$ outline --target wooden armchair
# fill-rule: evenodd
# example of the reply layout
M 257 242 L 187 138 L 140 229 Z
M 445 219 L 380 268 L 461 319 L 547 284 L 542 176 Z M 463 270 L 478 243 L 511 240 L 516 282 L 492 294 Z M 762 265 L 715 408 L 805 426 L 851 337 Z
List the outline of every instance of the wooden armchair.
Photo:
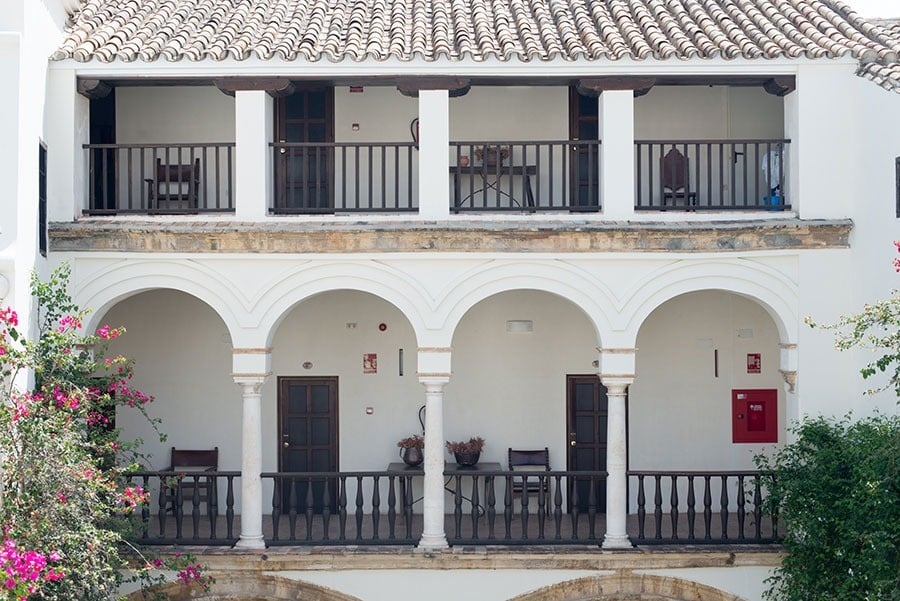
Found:
M 508 448 L 508 463 L 510 471 L 521 472 L 523 476 L 513 476 L 512 493 L 516 495 L 535 493 L 543 497 L 546 512 L 550 514 L 549 483 L 549 476 L 539 477 L 539 474 L 550 471 L 549 451 L 546 446 L 542 449 L 532 450 L 521 450 Z
M 216 480 L 214 476 L 197 476 L 198 473 L 209 472 L 215 472 L 218 468 L 218 446 L 210 450 L 178 449 L 171 447 L 171 465 L 164 471 L 175 472 L 176 476 L 162 483 L 160 493 L 163 498 L 161 504 L 176 514 L 186 502 L 191 507 L 196 492 L 201 506 L 206 506 L 208 514 L 218 506 Z
M 193 163 L 181 164 L 163 164 L 161 158 L 156 158 L 155 179 L 144 179 L 148 186 L 148 208 L 152 210 L 196 210 L 198 206 L 198 201 L 200 182 L 200 159 L 196 158 Z

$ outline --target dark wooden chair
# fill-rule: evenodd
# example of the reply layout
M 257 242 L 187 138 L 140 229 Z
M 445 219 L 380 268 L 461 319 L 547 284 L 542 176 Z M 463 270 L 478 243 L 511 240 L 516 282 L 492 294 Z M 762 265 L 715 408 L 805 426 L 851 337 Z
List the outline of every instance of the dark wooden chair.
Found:
M 683 200 L 685 204 L 695 208 L 697 204 L 697 193 L 690 191 L 690 166 L 689 159 L 682 154 L 678 149 L 673 147 L 665 155 L 660 158 L 660 176 L 662 209 L 666 208 L 670 199 L 674 207 L 679 199 Z
M 519 496 L 523 494 L 527 495 L 534 493 L 543 497 L 546 513 L 550 513 L 551 509 L 549 496 L 550 482 L 549 476 L 540 477 L 539 475 L 550 471 L 549 451 L 546 446 L 542 449 L 530 450 L 524 450 L 508 448 L 508 464 L 510 471 L 521 472 L 522 476 L 514 476 L 512 480 L 512 491 L 514 495 Z
M 148 209 L 161 211 L 176 210 L 180 211 L 197 209 L 200 183 L 200 159 L 196 158 L 193 163 L 181 164 L 164 164 L 161 158 L 156 158 L 155 179 L 144 179 L 148 186 Z
M 162 504 L 174 513 L 186 503 L 192 507 L 195 491 L 198 495 L 200 505 L 206 507 L 208 513 L 218 505 L 217 498 L 216 478 L 208 476 L 197 476 L 205 472 L 215 472 L 218 468 L 219 448 L 198 450 L 192 449 L 178 449 L 171 447 L 171 465 L 164 471 L 175 472 L 176 476 L 162 483 L 160 494 L 164 497 Z

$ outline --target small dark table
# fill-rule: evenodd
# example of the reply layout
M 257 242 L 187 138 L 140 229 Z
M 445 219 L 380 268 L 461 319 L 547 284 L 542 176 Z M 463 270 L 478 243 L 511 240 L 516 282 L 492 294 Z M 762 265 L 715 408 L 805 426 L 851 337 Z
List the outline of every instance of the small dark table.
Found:
M 454 208 L 461 207 L 479 193 L 488 194 L 488 190 L 495 190 L 498 196 L 504 196 L 510 199 L 511 204 L 518 206 L 525 206 L 530 208 L 535 206 L 530 177 L 536 175 L 537 169 L 535 165 L 516 166 L 490 165 L 469 165 L 464 167 L 454 166 L 449 167 L 454 183 Z M 524 182 L 525 205 L 512 196 L 512 186 L 509 193 L 500 188 L 500 183 L 503 176 L 511 179 L 517 176 L 522 177 Z M 460 199 L 460 184 L 467 180 L 480 182 L 481 187 L 470 191 L 464 198 Z
M 453 476 L 465 474 L 478 475 L 483 472 L 497 472 L 502 470 L 501 464 L 497 462 L 480 462 L 472 466 L 461 466 L 455 463 L 444 462 L 444 475 L 447 479 L 444 486 L 445 490 L 451 493 L 456 493 L 449 485 Z M 386 471 L 392 475 L 413 476 L 424 476 L 424 469 L 422 465 L 416 466 L 410 466 L 402 462 L 392 462 L 387 467 Z M 406 478 L 400 478 L 400 492 L 403 510 L 406 510 Z M 471 503 L 471 499 L 464 496 L 463 498 Z M 412 501 L 413 504 L 421 500 L 420 498 Z

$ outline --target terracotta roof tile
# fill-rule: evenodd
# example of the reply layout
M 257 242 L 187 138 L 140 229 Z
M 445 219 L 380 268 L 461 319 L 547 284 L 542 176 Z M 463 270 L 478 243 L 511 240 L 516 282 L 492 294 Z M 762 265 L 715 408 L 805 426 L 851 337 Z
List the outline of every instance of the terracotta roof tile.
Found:
M 66 38 L 52 58 L 82 61 L 194 61 L 254 58 L 315 61 L 418 60 L 498 60 L 510 61 L 658 59 L 663 60 L 724 59 L 827 58 L 851 56 L 860 61 L 859 74 L 891 89 L 899 89 L 900 23 L 863 20 L 837 0 L 85 0 L 71 17 Z

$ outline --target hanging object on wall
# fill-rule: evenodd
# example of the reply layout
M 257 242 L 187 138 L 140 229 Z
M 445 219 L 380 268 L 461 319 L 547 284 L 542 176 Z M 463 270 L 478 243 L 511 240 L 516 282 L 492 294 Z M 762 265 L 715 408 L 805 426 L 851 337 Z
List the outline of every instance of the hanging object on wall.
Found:
M 379 331 L 383 332 L 387 330 L 387 324 L 385 323 L 380 323 L 378 326 Z
M 761 373 L 761 353 L 747 353 L 747 373 Z
M 363 356 L 363 374 L 373 374 L 377 373 L 377 353 L 364 353 Z
M 417 150 L 419 147 L 419 118 L 414 118 L 410 123 L 410 131 L 414 144 L 414 146 Z
M 398 371 L 400 376 L 404 376 L 404 352 L 401 347 L 398 351 L 398 363 L 399 367 Z

